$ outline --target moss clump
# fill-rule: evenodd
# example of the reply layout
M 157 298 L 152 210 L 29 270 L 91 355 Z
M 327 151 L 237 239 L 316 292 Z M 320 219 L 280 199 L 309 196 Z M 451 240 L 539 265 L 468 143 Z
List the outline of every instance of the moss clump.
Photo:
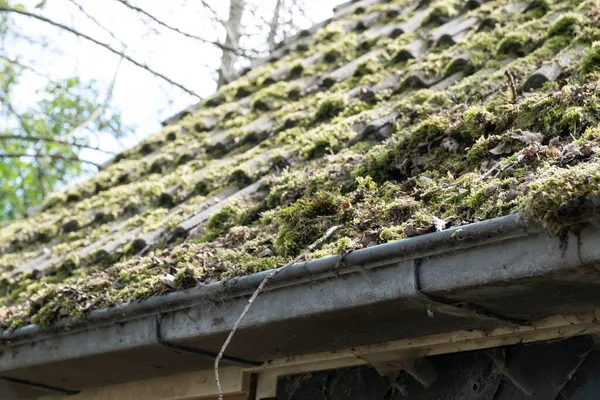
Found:
M 39 325 L 43 327 L 49 327 L 59 319 L 68 316 L 77 319 L 81 319 L 89 306 L 88 302 L 89 298 L 85 293 L 68 287 L 56 287 L 40 291 L 42 292 L 31 307 L 29 313 L 31 323 Z
M 239 86 L 235 92 L 234 96 L 236 99 L 240 99 L 248 96 L 252 94 L 253 92 L 251 87 L 247 86 Z
M 463 113 L 461 124 L 461 128 L 474 139 L 478 139 L 480 136 L 488 134 L 494 131 L 496 125 L 495 116 L 484 107 L 480 106 L 471 106 Z
M 273 269 L 283 264 L 287 261 L 287 258 L 279 256 L 262 257 L 256 254 L 251 254 L 247 251 L 239 251 L 228 249 L 218 251 L 215 257 L 227 266 L 227 270 L 221 276 L 225 278 L 231 278 L 235 276 L 250 274 Z M 255 250 L 253 253 L 257 253 Z
M 238 224 L 243 214 L 243 211 L 234 205 L 227 205 L 221 209 L 221 210 L 210 217 L 207 223 L 205 232 L 201 239 L 204 242 L 208 242 L 213 240 L 227 231 L 229 228 Z
M 391 224 L 396 225 L 406 222 L 419 208 L 419 203 L 412 198 L 406 196 L 404 197 L 398 198 L 393 201 L 388 203 L 385 208 L 384 215 L 384 219 Z
M 449 126 L 450 122 L 448 118 L 441 116 L 433 116 L 418 124 L 410 136 L 410 140 L 411 144 L 416 142 L 420 142 L 424 140 L 435 138 L 445 133 Z
M 361 77 L 372 74 L 382 69 L 382 64 L 373 59 L 370 59 L 357 66 L 357 67 L 354 73 L 354 77 Z
M 582 23 L 582 19 L 578 14 L 572 13 L 567 13 L 556 20 L 548 32 L 548 37 L 567 35 L 573 37 L 576 35 L 580 28 Z
M 205 100 L 204 105 L 204 106 L 209 107 L 216 107 L 220 105 L 225 103 L 227 101 L 225 95 L 221 93 L 218 93 Z
M 279 230 L 274 245 L 275 250 L 278 255 L 287 257 L 297 255 L 309 245 L 323 235 L 326 229 L 339 221 L 342 208 L 341 196 L 327 192 L 317 192 L 314 196 L 308 199 L 300 199 L 288 207 L 281 209 L 276 216 L 276 220 L 279 225 Z
M 584 55 L 581 61 L 580 66 L 580 71 L 585 74 L 596 73 L 600 72 L 600 42 L 594 42 Z
M 310 159 L 322 156 L 329 152 L 337 152 L 352 138 L 356 136 L 356 132 L 351 129 L 352 119 L 360 118 L 358 115 L 344 119 L 341 123 L 328 124 L 324 124 L 312 129 L 297 140 L 295 146 L 298 152 Z
M 595 162 L 593 163 L 582 163 L 570 168 L 559 168 L 553 167 L 546 170 L 543 175 L 530 185 L 530 195 L 521 203 L 521 214 L 538 222 L 558 234 L 570 225 L 588 221 L 598 216 L 598 210 L 600 206 L 600 166 Z
M 526 17 L 534 19 L 540 18 L 546 14 L 550 10 L 550 6 L 547 0 L 533 0 L 529 5 L 526 11 Z
M 565 85 L 560 89 L 549 94 L 543 93 L 531 97 L 519 103 L 517 108 L 500 108 L 498 112 L 502 112 L 507 124 L 511 124 L 516 128 L 542 132 L 548 139 L 552 135 L 557 135 L 568 137 L 584 132 L 588 127 L 594 126 L 599 123 L 598 114 L 600 110 L 600 100 L 597 85 Z
M 331 49 L 325 53 L 324 56 L 324 61 L 327 63 L 332 63 L 338 60 L 341 56 L 341 54 L 339 50 L 335 49 Z
M 384 144 L 375 146 L 367 153 L 365 163 L 359 166 L 355 173 L 358 176 L 367 176 L 371 177 L 377 181 L 381 181 L 392 178 L 391 177 L 392 172 L 396 170 L 395 155 L 387 145 Z
M 56 206 L 64 204 L 66 200 L 66 196 L 62 193 L 53 193 L 51 194 L 49 199 L 45 201 L 42 205 L 42 211 L 46 211 Z
M 516 32 L 514 33 L 508 33 L 498 44 L 497 48 L 497 52 L 502 55 L 508 55 L 521 57 L 528 53 L 532 48 L 531 38 L 529 36 L 526 32 Z
M 321 96 L 321 97 L 317 104 L 317 110 L 315 116 L 315 121 L 323 121 L 334 117 L 341 113 L 345 109 L 347 105 L 347 101 L 346 97 L 342 94 L 332 94 L 327 96 Z
M 301 76 L 305 68 L 303 63 L 301 62 L 296 62 L 290 69 L 289 74 L 289 78 L 293 79 L 298 78 Z
M 454 7 L 453 2 L 441 2 L 438 4 L 434 5 L 429 14 L 423 22 L 423 26 L 440 25 L 448 21 L 451 17 L 455 16 L 458 12 L 456 8 Z
M 198 285 L 198 280 L 195 275 L 193 269 L 189 267 L 184 268 L 180 268 L 174 276 L 175 282 L 175 286 L 179 289 L 188 289 L 194 287 Z

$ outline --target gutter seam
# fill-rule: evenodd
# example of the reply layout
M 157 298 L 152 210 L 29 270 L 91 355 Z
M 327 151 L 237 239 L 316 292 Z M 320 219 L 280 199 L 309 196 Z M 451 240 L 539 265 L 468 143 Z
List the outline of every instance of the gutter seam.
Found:
M 162 337 L 161 328 L 162 315 L 158 314 L 156 316 L 156 342 L 163 347 L 176 351 L 196 355 L 214 360 L 216 359 L 218 353 L 215 353 L 182 345 L 171 343 L 167 341 Z M 222 359 L 229 363 L 247 367 L 255 366 L 259 366 L 263 364 L 262 362 L 253 361 L 225 355 L 223 355 Z
M 427 294 L 423 289 L 420 280 L 420 270 L 423 260 L 422 258 L 416 258 L 413 262 L 413 278 L 417 296 L 421 297 L 426 301 L 434 305 L 442 308 L 441 312 L 449 307 L 457 314 L 462 314 L 469 317 L 477 317 L 484 320 L 495 320 L 502 324 L 509 324 L 513 326 L 529 326 L 531 322 L 526 320 L 517 319 L 498 314 L 483 307 L 466 301 L 462 302 L 450 301 L 438 296 Z
M 229 299 L 251 295 L 268 271 L 258 273 L 233 279 L 227 282 L 214 282 L 201 287 L 172 293 L 165 296 L 156 296 L 141 302 L 122 305 L 90 312 L 84 321 L 66 320 L 58 323 L 51 330 L 46 330 L 37 325 L 29 325 L 13 331 L 6 330 L 0 333 L 0 346 L 9 346 L 50 337 L 65 334 L 64 327 L 69 328 L 69 333 L 89 329 L 97 329 L 104 326 L 144 317 L 153 317 L 159 312 L 173 312 L 210 301 Z M 534 232 L 544 232 L 542 228 L 523 223 L 517 214 L 460 227 L 451 228 L 444 231 L 354 251 L 344 257 L 344 264 L 355 268 L 374 268 L 403 260 L 425 259 L 430 256 L 460 249 L 466 249 L 530 234 Z M 267 291 L 308 282 L 316 277 L 331 273 L 334 269 L 336 275 L 343 272 L 339 270 L 339 257 L 333 256 L 297 264 L 278 275 L 274 280 Z M 436 299 L 429 299 L 434 304 Z M 460 310 L 454 306 L 455 312 Z M 467 312 L 462 310 L 463 316 Z
M 172 293 L 168 295 L 152 297 L 141 302 L 125 304 L 90 312 L 83 321 L 65 320 L 58 323 L 51 329 L 47 330 L 37 325 L 24 326 L 12 331 L 6 330 L 0 333 L 0 346 L 10 346 L 47 338 L 65 334 L 64 327 L 68 328 L 69 333 L 102 327 L 143 317 L 153 317 L 158 313 L 174 312 L 211 301 L 219 301 L 251 295 L 269 270 L 233 279 L 227 282 L 215 282 L 192 289 Z M 467 249 L 544 231 L 542 228 L 523 223 L 516 214 L 461 227 L 457 227 L 435 233 L 354 251 L 344 256 L 344 264 L 353 269 L 375 268 L 404 260 L 426 259 L 431 256 L 461 249 Z M 316 277 L 347 272 L 339 270 L 339 257 L 332 256 L 297 264 L 284 271 L 275 278 L 267 291 L 288 287 L 309 282 Z M 460 310 L 464 316 L 466 311 L 454 307 L 455 312 Z M 436 299 L 429 299 L 433 304 Z

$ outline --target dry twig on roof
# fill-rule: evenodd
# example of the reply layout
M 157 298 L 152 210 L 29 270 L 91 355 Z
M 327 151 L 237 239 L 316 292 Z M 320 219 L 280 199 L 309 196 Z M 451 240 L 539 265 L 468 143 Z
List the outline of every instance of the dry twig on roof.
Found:
M 258 296 L 269 282 L 279 273 L 301 261 L 306 257 L 306 255 L 318 247 L 339 229 L 343 228 L 343 225 L 337 225 L 328 229 L 324 235 L 310 245 L 298 256 L 288 263 L 278 268 L 272 270 L 263 280 L 259 285 L 250 298 L 246 306 L 238 318 L 224 343 L 221 348 L 215 360 L 214 366 L 217 389 L 218 399 L 223 400 L 223 395 L 219 377 L 219 364 L 227 348 L 245 316 Z
M 512 94 L 512 100 L 511 98 L 512 103 L 516 103 L 517 101 L 517 91 L 513 75 L 509 72 L 511 71 L 505 70 L 505 75 L 508 79 L 510 87 Z

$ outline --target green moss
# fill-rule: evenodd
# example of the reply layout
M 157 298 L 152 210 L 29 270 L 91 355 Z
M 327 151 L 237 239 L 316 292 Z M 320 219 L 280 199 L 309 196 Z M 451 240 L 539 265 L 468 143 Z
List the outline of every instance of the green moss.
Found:
M 527 18 L 532 18 L 534 19 L 543 17 L 551 8 L 547 0 L 533 0 L 529 5 L 526 14 Z
M 66 203 L 66 195 L 62 193 L 52 193 L 49 199 L 45 201 L 42 205 L 42 211 L 46 211 L 56 206 L 64 204 L 65 201 Z
M 600 73 L 600 42 L 594 42 L 590 48 L 588 48 L 581 61 L 580 66 L 580 71 L 585 74 L 596 73 Z
M 319 96 L 320 98 L 317 104 L 317 110 L 315 114 L 315 121 L 322 121 L 333 118 L 342 112 L 346 108 L 347 104 L 347 100 L 345 95 L 341 94 L 332 94 L 325 96 Z
M 253 96 L 251 103 L 252 108 L 256 111 L 266 111 L 280 106 L 283 100 L 287 99 L 289 91 L 295 88 L 287 82 L 283 81 L 271 85 L 261 90 Z M 247 116 L 245 116 L 246 119 L 243 124 L 247 124 L 248 122 Z M 243 126 L 241 124 L 237 126 Z
M 532 47 L 531 43 L 531 39 L 526 32 L 516 32 L 514 33 L 509 33 L 498 43 L 497 50 L 498 53 L 504 55 L 509 55 L 521 57 L 525 55 Z
M 324 61 L 328 63 L 333 63 L 337 61 L 341 56 L 341 54 L 339 50 L 335 49 L 329 49 L 324 55 Z
M 394 200 L 386 204 L 384 212 L 384 220 L 391 224 L 396 225 L 402 224 L 402 223 L 407 221 L 419 208 L 419 203 L 410 197 L 405 196 L 403 197 L 394 199 Z
M 233 250 L 226 249 L 224 250 L 220 250 L 216 255 L 218 259 L 227 265 L 227 271 L 221 275 L 225 278 L 230 278 L 236 276 L 250 274 L 273 269 L 284 264 L 288 259 L 280 256 L 263 257 L 259 257 L 255 254 L 250 254 L 246 252 L 242 252 Z
M 343 112 L 340 115 L 343 117 L 349 117 L 360 114 L 372 108 L 372 105 L 364 101 L 355 101 L 345 108 Z
M 592 163 L 583 163 L 571 168 L 549 168 L 535 181 L 530 186 L 530 193 L 521 204 L 521 212 L 524 217 L 532 219 L 557 233 L 562 231 L 571 225 L 584 222 L 597 217 L 600 200 L 600 166 L 596 162 Z
M 252 88 L 249 86 L 239 86 L 236 90 L 234 96 L 236 99 L 240 99 L 248 96 L 252 94 L 253 92 Z
M 280 210 L 276 216 L 276 220 L 279 225 L 278 233 L 274 245 L 277 254 L 285 257 L 294 256 L 298 254 L 323 234 L 327 228 L 339 222 L 342 205 L 341 196 L 328 192 L 317 192 L 313 197 L 306 199 L 300 199 L 291 205 Z
M 588 127 L 596 125 L 599 121 L 598 116 L 600 109 L 600 99 L 598 95 L 598 90 L 595 85 L 565 85 L 561 89 L 549 94 L 540 94 L 529 98 L 519 103 L 518 107 L 512 111 L 519 114 L 512 124 L 519 128 L 544 132 L 548 138 L 552 135 L 569 136 L 584 132 Z M 505 112 L 509 117 L 511 112 Z
M 454 6 L 454 2 L 437 2 L 432 8 L 429 14 L 423 22 L 423 26 L 440 25 L 448 21 L 451 17 L 455 16 L 458 12 Z
M 448 118 L 441 116 L 433 116 L 418 124 L 415 128 L 410 137 L 410 141 L 412 142 L 431 139 L 436 137 L 444 133 L 448 129 L 450 122 Z
M 578 14 L 572 13 L 567 13 L 556 20 L 548 32 L 548 37 L 559 36 L 566 35 L 572 37 L 576 36 L 580 28 L 582 23 L 582 19 Z
M 383 66 L 376 59 L 370 59 L 358 65 L 354 73 L 354 77 L 361 77 L 373 74 L 381 70 Z
M 301 62 L 297 62 L 297 63 L 290 67 L 289 77 L 293 79 L 295 78 L 299 78 L 302 74 L 305 69 L 305 65 Z
M 207 107 L 216 107 L 226 102 L 226 100 L 225 96 L 221 93 L 218 93 L 205 100 L 204 105 Z
M 427 27 L 396 38 L 380 37 L 367 44 L 383 51 L 382 56 L 359 65 L 354 76 L 317 95 L 304 84 L 356 59 L 362 52 L 358 35 L 342 29 L 356 23 L 355 16 L 326 26 L 315 43 L 276 62 L 268 62 L 222 88 L 195 113 L 120 155 L 105 170 L 53 200 L 40 214 L 4 227 L 0 232 L 0 268 L 6 273 L 0 284 L 3 326 L 16 327 L 35 321 L 48 326 L 65 317 L 83 317 L 87 306 L 99 308 L 277 267 L 308 246 L 334 224 L 343 223 L 345 228 L 307 258 L 316 258 L 434 231 L 433 217 L 444 219 L 451 226 L 520 212 L 556 231 L 596 216 L 594 201 L 598 184 L 596 152 L 600 142 L 600 102 L 597 88 L 600 60 L 595 43 L 581 59 L 574 58 L 559 80 L 512 100 L 504 72 L 509 69 L 519 88 L 543 60 L 557 60 L 565 50 L 600 39 L 595 13 L 566 14 L 552 23 L 555 14 L 578 7 L 576 0 L 538 2 L 525 14 L 510 15 L 502 8 L 508 1 L 492 1 L 467 15 L 481 18 L 491 15 L 499 23 L 485 32 L 470 31 L 466 38 L 446 50 L 436 47 L 420 58 L 389 66 L 385 58 L 427 32 Z M 181 243 L 164 243 L 150 255 L 133 259 L 124 254 L 119 263 L 72 257 L 82 249 L 110 233 L 142 227 L 144 233 L 163 226 L 169 229 L 199 210 L 228 184 L 252 182 L 266 173 L 270 191 L 264 201 L 260 194 L 224 207 L 198 230 L 204 237 Z M 484 68 L 493 70 L 465 77 L 448 89 L 388 90 L 362 102 L 342 94 L 364 84 L 370 86 L 396 74 L 402 79 L 414 72 L 433 77 L 462 70 L 470 73 Z M 358 138 L 357 131 L 378 116 L 370 113 L 384 100 L 399 113 L 391 138 L 381 144 L 378 137 Z M 44 242 L 59 261 L 46 275 L 9 277 L 9 272 L 37 255 Z M 426 22 L 430 27 L 455 16 L 462 3 L 439 0 L 430 4 L 440 13 Z M 214 126 L 227 131 L 233 143 L 218 154 L 206 152 Z M 273 159 L 255 164 L 246 162 L 277 147 L 290 153 L 294 162 L 288 168 Z M 267 138 L 243 128 L 268 111 L 276 125 Z M 541 134 L 541 143 L 529 144 L 518 137 L 520 130 Z M 283 80 L 307 77 L 307 81 L 274 82 L 275 71 L 290 71 Z M 320 52 L 327 59 L 307 67 L 303 60 Z M 60 228 L 73 219 L 78 222 L 79 230 L 65 234 Z M 467 66 L 451 62 L 468 51 L 472 56 Z M 197 172 L 206 167 L 208 172 L 200 178 L 196 197 Z M 173 197 L 168 204 L 158 201 L 164 192 Z M 384 10 L 391 4 L 381 4 L 365 11 Z M 88 283 L 97 278 L 104 282 L 91 288 Z M 395 0 L 392 6 L 409 4 L 404 0 Z M 590 12 L 595 5 L 589 0 L 585 6 Z M 412 17 L 410 11 L 395 21 Z
M 326 41 L 333 41 L 340 38 L 344 33 L 344 29 L 339 21 L 335 21 L 318 30 L 315 35 L 315 39 L 319 42 Z
M 465 130 L 473 139 L 477 139 L 481 136 L 493 132 L 496 127 L 496 123 L 494 115 L 489 112 L 485 107 L 479 106 L 471 106 L 462 114 L 461 128 Z
M 234 205 L 227 205 L 218 212 L 214 214 L 209 218 L 204 235 L 202 236 L 201 240 L 206 242 L 211 241 L 226 232 L 229 228 L 238 224 L 243 214 L 243 211 Z
M 352 245 L 352 239 L 347 237 L 343 237 L 339 239 L 338 240 L 336 246 L 336 254 L 341 257 L 345 255 L 348 250 L 351 249 Z
M 324 124 L 308 131 L 295 143 L 295 147 L 300 154 L 309 159 L 320 157 L 328 153 L 333 153 L 339 151 L 347 142 L 351 138 L 356 136 L 356 132 L 351 129 L 352 116 L 339 123 L 329 124 Z

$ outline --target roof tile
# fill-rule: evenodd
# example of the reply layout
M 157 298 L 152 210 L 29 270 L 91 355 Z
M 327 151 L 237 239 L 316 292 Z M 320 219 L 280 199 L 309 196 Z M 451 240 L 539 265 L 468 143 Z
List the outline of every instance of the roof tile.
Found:
M 13 222 L 0 230 L 0 266 L 5 296 L 0 297 L 0 320 L 9 328 L 33 322 L 48 325 L 65 316 L 39 310 L 59 310 L 64 288 L 76 290 L 93 303 L 74 315 L 83 316 L 89 310 L 185 289 L 159 280 L 166 272 L 189 270 L 202 283 L 270 268 L 287 259 L 334 223 L 346 226 L 310 258 L 434 231 L 434 220 L 444 219 L 447 227 L 519 212 L 555 230 L 581 219 L 577 199 L 584 195 L 598 196 L 600 135 L 598 124 L 597 47 L 590 44 L 600 39 L 591 1 L 574 8 L 570 0 L 519 2 L 506 0 L 460 1 L 366 0 L 338 6 L 334 18 L 293 37 L 266 59 L 256 61 L 252 69 L 208 99 L 165 121 L 165 129 L 110 161 L 99 174 L 57 196 L 22 221 Z M 86 282 L 90 277 L 102 277 L 102 291 Z

